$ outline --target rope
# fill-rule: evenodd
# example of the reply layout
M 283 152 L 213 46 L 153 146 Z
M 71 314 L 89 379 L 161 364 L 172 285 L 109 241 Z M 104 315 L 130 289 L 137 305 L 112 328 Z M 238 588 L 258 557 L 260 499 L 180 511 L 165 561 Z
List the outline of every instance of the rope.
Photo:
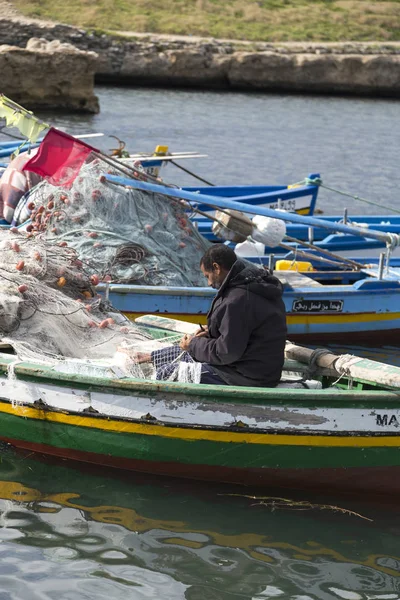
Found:
M 295 249 L 293 252 L 293 248 L 287 244 L 282 242 L 278 245 L 292 253 L 294 252 L 294 258 L 292 262 L 292 266 L 293 266 L 298 256 L 308 259 L 329 264 L 338 268 L 346 269 L 349 265 L 346 265 L 345 261 L 341 262 L 334 261 L 329 259 L 322 256 L 320 257 L 313 254 L 300 249 L 299 247 L 299 243 L 303 245 L 303 242 L 296 241 L 295 244 Z M 359 268 L 363 268 L 365 266 L 360 264 Z
M 332 252 L 328 251 L 308 242 L 286 235 L 285 240 L 289 241 L 302 246 L 316 250 L 323 255 L 334 259 L 339 262 L 338 267 L 343 266 L 339 263 L 346 263 L 351 266 L 358 269 L 364 268 L 364 265 L 353 260 L 336 254 Z M 316 257 L 313 255 L 309 255 L 316 260 L 320 260 L 321 261 L 326 259 Z
M 390 206 L 383 205 L 379 203 L 369 200 L 360 196 L 347 193 L 332 187 L 326 185 L 322 183 L 322 179 L 318 178 L 313 179 L 305 178 L 304 180 L 292 185 L 317 185 L 330 191 L 336 192 L 340 195 L 354 199 L 368 204 L 374 206 L 393 212 L 400 215 L 400 210 L 394 208 Z
M 316 373 L 318 369 L 318 364 L 319 359 L 326 355 L 330 355 L 333 353 L 329 350 L 325 349 L 317 348 L 312 353 L 309 360 L 309 363 L 306 368 L 303 375 L 302 380 L 305 381 L 308 379 L 312 379 Z
M 335 369 L 341 374 L 339 378 L 331 385 L 336 385 L 343 376 L 347 377 L 348 381 L 348 389 L 353 389 L 353 378 L 350 371 L 350 366 L 359 362 L 363 359 L 355 355 L 347 354 L 338 356 L 334 363 Z
M 307 185 L 322 185 L 322 179 L 318 177 L 316 177 L 313 179 L 307 177 L 302 180 L 293 184 L 292 184 L 288 187 L 293 187 Z
M 201 177 L 197 175 L 191 171 L 180 165 L 173 160 L 169 161 L 171 163 L 178 168 L 182 170 L 193 177 L 206 184 L 207 185 L 214 187 L 216 185 L 212 183 Z
M 400 214 L 400 210 L 396 209 L 392 207 L 383 205 L 379 203 L 371 201 L 359 196 L 344 192 L 334 188 L 324 185 L 321 182 L 320 186 L 330 191 L 336 192 L 340 195 L 348 197 L 374 206 L 388 210 L 395 213 Z
M 293 186 L 308 185 L 317 185 L 330 191 L 336 192 L 340 195 L 347 197 L 390 211 L 400 215 L 400 210 L 394 208 L 390 206 L 383 205 L 379 203 L 369 200 L 357 195 L 350 194 L 329 186 L 323 184 L 321 178 L 316 178 L 312 179 L 307 177 L 301 181 L 291 185 Z

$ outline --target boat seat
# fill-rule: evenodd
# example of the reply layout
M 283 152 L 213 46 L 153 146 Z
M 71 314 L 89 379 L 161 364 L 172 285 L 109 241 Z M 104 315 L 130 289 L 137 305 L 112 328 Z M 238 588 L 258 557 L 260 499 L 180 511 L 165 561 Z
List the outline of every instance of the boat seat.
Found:
M 299 272 L 290 270 L 284 271 L 274 271 L 274 275 L 279 279 L 284 287 L 290 287 L 294 288 L 305 287 L 320 287 L 323 285 L 314 279 L 312 277 Z
M 400 269 L 395 267 L 391 267 L 387 270 L 386 268 L 384 271 L 384 276 L 385 280 L 391 280 L 398 281 L 400 277 Z M 374 278 L 379 279 L 379 269 L 376 267 L 368 267 L 370 268 L 361 269 L 361 273 L 366 274 Z

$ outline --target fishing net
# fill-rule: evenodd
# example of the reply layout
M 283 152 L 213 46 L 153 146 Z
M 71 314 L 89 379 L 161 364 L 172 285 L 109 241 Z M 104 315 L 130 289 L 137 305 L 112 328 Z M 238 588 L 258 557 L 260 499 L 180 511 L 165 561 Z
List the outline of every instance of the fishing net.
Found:
M 167 339 L 155 339 L 144 328 L 132 323 L 97 294 L 93 286 L 93 277 L 78 257 L 77 251 L 61 242 L 53 243 L 46 240 L 43 236 L 20 232 L 14 228 L 9 231 L 0 231 L 0 336 L 3 347 L 8 344 L 14 348 L 18 360 L 25 360 L 47 364 L 60 371 L 84 374 L 104 374 L 108 377 L 132 377 L 196 382 L 200 380 L 199 365 L 188 359 L 179 348 L 180 335 Z
M 31 191 L 27 207 L 31 212 L 32 223 L 27 227 L 27 231 L 44 233 L 49 242 L 63 242 L 76 251 L 86 270 L 100 280 L 139 285 L 197 286 L 205 284 L 199 268 L 200 259 L 209 245 L 198 233 L 192 225 L 181 202 L 160 193 L 152 193 L 117 185 L 107 182 L 103 174 L 105 170 L 120 175 L 119 171 L 114 171 L 97 158 L 85 164 L 69 191 L 43 182 Z

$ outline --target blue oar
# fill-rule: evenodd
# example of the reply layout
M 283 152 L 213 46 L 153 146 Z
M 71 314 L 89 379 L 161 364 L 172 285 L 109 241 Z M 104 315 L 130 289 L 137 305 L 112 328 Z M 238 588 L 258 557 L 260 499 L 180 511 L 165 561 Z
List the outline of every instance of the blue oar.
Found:
M 18 147 L 20 145 L 25 141 L 23 140 L 16 140 L 12 141 L 1 141 L 0 144 L 0 148 Z
M 40 137 L 35 143 L 30 143 L 29 140 L 0 141 L 0 157 L 10 156 L 16 148 L 21 148 L 22 151 L 28 148 L 37 148 L 40 144 L 43 141 L 44 137 Z M 77 135 L 72 136 L 78 139 L 103 136 L 103 133 L 95 133 L 91 134 L 85 134 Z
M 29 146 L 32 150 L 32 148 L 37 148 L 39 145 L 39 143 L 31 144 L 30 145 L 28 141 L 27 143 L 23 144 L 24 145 L 18 144 L 14 146 L 1 149 L 0 150 L 0 157 L 6 157 L 11 155 L 18 147 L 22 151 L 27 150 Z
M 29 142 L 29 140 L 22 140 L 4 141 L 0 141 L 0 149 L 15 148 L 31 144 L 32 146 L 34 145 L 38 145 L 45 138 L 40 138 L 34 143 Z
M 295 213 L 287 213 L 264 207 L 250 205 L 241 201 L 251 198 L 247 196 L 238 197 L 234 200 L 208 195 L 191 193 L 183 190 L 112 175 L 105 174 L 106 180 L 112 183 L 156 193 L 161 193 L 168 196 L 186 200 L 192 203 L 200 203 L 223 209 L 231 209 L 256 215 L 260 215 L 291 222 L 320 227 L 332 231 L 337 231 L 345 234 L 349 234 L 376 239 L 394 246 L 400 245 L 400 236 L 397 234 L 390 234 L 338 223 L 327 222 L 323 220 L 308 216 L 302 216 Z

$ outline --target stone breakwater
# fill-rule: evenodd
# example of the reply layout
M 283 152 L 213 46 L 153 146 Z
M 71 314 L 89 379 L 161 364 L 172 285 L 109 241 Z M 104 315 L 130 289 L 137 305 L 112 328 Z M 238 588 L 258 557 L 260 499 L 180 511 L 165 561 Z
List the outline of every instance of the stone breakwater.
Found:
M 99 111 L 99 105 L 98 100 L 94 93 L 94 77 L 97 55 L 93 52 L 82 51 L 67 43 L 62 43 L 58 40 L 48 41 L 36 38 L 29 38 L 25 48 L 8 45 L 0 45 L 1 92 L 16 102 L 29 109 L 48 109 L 55 108 L 70 111 L 79 111 L 95 113 Z
M 23 49 L 30 38 L 41 38 L 48 41 L 59 40 L 61 44 L 69 44 L 84 52 L 97 55 L 94 64 L 95 80 L 99 83 L 133 85 L 188 86 L 192 87 L 240 90 L 275 91 L 362 95 L 371 96 L 400 97 L 400 43 L 343 43 L 339 44 L 299 43 L 273 44 L 185 37 L 181 36 L 145 35 L 129 33 L 118 35 L 94 33 L 61 24 L 43 23 L 31 20 L 11 18 L 0 20 L 0 38 L 3 42 Z M 44 72 L 39 74 L 41 80 L 47 76 Z M 64 76 L 73 75 L 73 70 Z

